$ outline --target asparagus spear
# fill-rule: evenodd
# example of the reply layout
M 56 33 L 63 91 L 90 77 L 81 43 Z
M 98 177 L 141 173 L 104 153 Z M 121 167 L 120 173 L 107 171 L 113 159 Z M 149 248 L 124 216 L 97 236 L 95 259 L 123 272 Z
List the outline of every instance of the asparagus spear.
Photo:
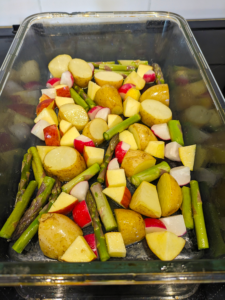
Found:
M 99 62 L 91 62 L 89 63 L 93 64 L 94 67 L 98 68 L 100 64 L 115 64 L 115 61 L 101 62 L 103 61 Z
M 141 120 L 141 118 L 139 114 L 136 114 L 131 117 L 127 118 L 127 119 L 111 128 L 107 131 L 103 133 L 104 139 L 108 141 L 109 140 L 115 135 L 118 133 L 119 133 L 126 129 L 131 125 Z
M 208 240 L 207 235 L 204 218 L 202 207 L 202 203 L 198 182 L 194 180 L 193 179 L 190 183 L 191 188 L 192 208 L 196 233 L 197 237 L 198 250 L 209 248 Z
M 160 67 L 157 63 L 153 63 L 152 65 L 154 73 L 155 71 L 156 79 L 156 83 L 159 84 L 163 84 L 165 83 L 162 71 Z
M 37 186 L 37 182 L 35 181 L 30 181 L 24 193 L 25 194 L 20 195 L 19 199 L 18 200 L 14 209 L 5 223 L 0 232 L 0 237 L 8 239 L 11 238 L 12 235 L 16 228 L 18 223 L 26 208 L 28 204 L 33 193 Z
M 139 65 L 148 65 L 148 61 L 134 60 L 118 60 L 118 63 L 121 65 L 126 65 L 124 66 L 131 65 L 136 67 L 134 68 L 138 68 Z
M 108 253 L 108 252 L 106 244 L 105 237 L 103 233 L 101 223 L 99 219 L 98 213 L 95 202 L 90 191 L 88 191 L 86 199 L 86 201 L 92 220 L 92 226 L 93 226 L 96 239 L 97 243 L 97 247 L 101 262 L 102 261 L 107 261 L 110 257 Z
M 36 217 L 40 211 L 42 207 L 46 202 L 48 198 L 51 193 L 53 186 L 55 182 L 55 179 L 46 176 L 43 181 L 37 193 L 36 197 L 32 202 L 28 210 L 27 210 L 22 218 L 18 224 L 12 236 L 12 240 L 17 240 L 33 221 Z
M 100 64 L 99 67 L 99 69 L 109 71 L 134 71 L 136 69 L 135 66 L 130 65 L 130 66 L 121 65 L 111 64 Z
M 32 166 L 34 173 L 35 178 L 38 183 L 38 187 L 39 189 L 45 176 L 45 172 L 43 168 L 42 163 L 37 150 L 36 147 L 32 147 L 28 149 L 28 153 L 31 153 L 33 157 Z
M 49 201 L 40 212 L 38 216 L 35 219 L 29 226 L 22 234 L 19 239 L 15 242 L 12 248 L 18 253 L 21 253 L 27 245 L 37 232 L 38 230 L 39 224 L 39 220 L 43 214 L 48 212 L 51 207 L 59 195 L 61 191 L 61 183 L 60 181 L 56 179 L 56 181 L 51 193 L 50 198 L 49 196 Z
M 132 72 L 130 71 L 112 71 L 119 74 L 123 76 L 123 78 L 125 78 Z M 98 73 L 99 72 L 103 71 L 104 70 L 96 69 L 95 68 L 94 74 Z M 108 70 L 106 71 L 110 71 L 112 70 Z
M 163 173 L 171 171 L 170 170 L 170 166 L 164 161 L 160 163 L 159 164 L 152 167 L 134 175 L 131 178 L 131 183 L 135 185 L 137 187 L 144 181 L 151 182 L 156 179 L 160 177 Z
M 77 93 L 73 88 L 70 88 L 70 92 L 72 97 L 76 104 L 80 105 L 81 106 L 87 111 L 89 110 L 89 106 L 88 105 Z
M 191 195 L 190 188 L 185 186 L 183 187 L 182 188 L 183 201 L 182 204 L 182 212 L 184 219 L 185 225 L 188 229 L 192 229 L 194 228 L 194 224 L 192 215 L 191 202 Z
M 63 185 L 62 190 L 64 192 L 69 193 L 74 186 L 78 183 L 82 181 L 84 181 L 88 180 L 98 173 L 100 171 L 100 167 L 98 163 L 96 163 L 94 164 L 83 172 L 70 181 Z
M 117 228 L 117 224 L 114 217 L 106 196 L 102 193 L 102 188 L 100 183 L 97 182 L 91 185 L 91 191 L 96 202 L 97 207 L 98 211 L 99 214 L 106 230 L 106 231 L 110 231 L 115 229 Z
M 91 108 L 92 108 L 96 106 L 95 102 L 90 98 L 87 95 L 84 91 L 83 89 L 76 85 L 73 86 L 73 87 L 75 90 L 79 95 L 81 97 L 86 101 L 90 109 Z
M 171 138 L 171 141 L 174 142 L 174 141 L 183 146 L 184 146 L 183 134 L 182 132 L 181 125 L 179 121 L 180 120 L 171 120 L 168 122 L 168 126 Z
M 116 146 L 119 142 L 119 134 L 116 134 L 110 141 L 109 145 L 108 147 L 104 158 L 104 162 L 102 163 L 100 167 L 100 171 L 98 176 L 97 181 L 104 184 L 105 178 L 107 167 L 110 161 L 111 160 Z

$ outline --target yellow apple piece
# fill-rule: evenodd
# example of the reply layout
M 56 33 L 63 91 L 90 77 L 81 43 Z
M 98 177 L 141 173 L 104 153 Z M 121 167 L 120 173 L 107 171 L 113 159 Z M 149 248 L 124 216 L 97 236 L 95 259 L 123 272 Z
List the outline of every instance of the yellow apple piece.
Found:
M 137 70 L 137 74 L 142 78 L 143 78 L 144 74 L 148 72 L 149 70 L 153 70 L 153 67 L 148 65 L 139 65 Z
M 145 80 L 141 77 L 134 71 L 132 72 L 128 75 L 124 81 L 123 85 L 124 84 L 130 83 L 135 85 L 136 89 L 141 90 L 144 88 L 145 84 Z
M 74 83 L 78 85 L 78 86 L 82 88 L 86 88 L 87 87 L 89 82 L 92 78 L 92 70 L 89 64 L 85 61 L 81 59 L 75 58 L 70 61 L 69 64 L 68 68 L 69 70 L 72 74 L 74 78 Z
M 98 163 L 100 166 L 104 159 L 104 149 L 87 146 L 84 146 L 83 155 L 84 158 L 86 163 L 87 167 L 89 167 L 96 163 Z
M 143 181 L 136 190 L 132 197 L 130 204 L 130 208 L 135 211 L 145 216 L 153 218 L 160 218 L 161 216 L 161 209 L 159 201 L 158 194 L 156 188 L 156 186 L 152 184 L 145 181 Z
M 88 94 L 87 92 L 88 97 L 92 99 L 93 100 L 95 99 L 95 95 L 96 93 L 100 88 L 101 87 L 92 81 L 89 81 L 88 86 Z
M 157 158 L 165 159 L 164 158 L 164 153 L 165 143 L 162 141 L 150 141 L 145 150 L 144 151 L 148 153 Z
M 176 212 L 181 206 L 182 202 L 182 192 L 180 187 L 177 182 L 170 174 L 166 173 L 164 173 L 160 178 L 157 185 L 157 189 L 163 217 L 169 216 Z
M 124 169 L 118 169 L 114 170 L 107 170 L 107 173 L 108 187 L 117 187 L 126 186 L 126 178 Z
M 74 146 L 74 139 L 75 139 L 79 136 L 80 136 L 79 132 L 78 131 L 75 127 L 73 127 L 69 129 L 62 137 L 60 141 L 60 145 L 63 146 L 75 147 Z
M 108 126 L 105 120 L 98 118 L 96 118 L 89 122 L 84 128 L 82 133 L 83 135 L 88 137 L 89 138 L 94 142 L 96 146 L 100 145 L 104 140 L 103 133 L 108 130 Z
M 122 122 L 123 120 L 119 115 L 113 114 L 109 114 L 108 117 L 108 127 L 109 129 Z
M 89 119 L 88 115 L 84 108 L 79 105 L 73 104 L 65 104 L 60 107 L 58 115 L 59 121 L 64 120 L 73 124 L 79 131 L 84 129 L 83 128 L 88 124 Z
M 55 101 L 57 107 L 59 108 L 63 105 L 68 104 L 74 104 L 74 100 L 72 98 L 66 97 L 62 97 L 56 96 Z
M 54 110 L 50 108 L 45 108 L 38 114 L 39 115 L 35 118 L 34 123 L 36 123 L 41 120 L 45 120 L 46 121 L 51 125 L 55 124 L 56 125 L 58 126 L 58 119 L 56 114 Z
M 135 124 L 130 125 L 128 129 L 133 135 L 134 137 L 139 150 L 145 150 L 145 149 L 150 141 L 157 141 L 157 139 L 153 132 L 152 132 L 150 128 L 142 124 L 137 123 L 133 123 Z
M 109 255 L 111 256 L 109 257 L 126 257 L 126 250 L 122 235 L 120 232 L 109 232 L 105 234 L 106 243 Z
M 141 118 L 143 123 L 150 127 L 154 125 L 155 124 L 168 123 L 172 118 L 172 112 L 169 107 L 165 105 L 158 101 L 154 100 L 144 100 L 141 104 L 140 108 L 140 112 Z
M 121 167 L 122 168 L 125 170 L 125 173 L 127 177 L 130 177 L 151 167 L 155 165 L 156 161 L 156 159 L 149 154 L 144 152 L 145 151 L 137 150 L 133 150 L 129 149 L 125 155 L 122 162 Z
M 135 88 L 130 88 L 127 92 L 124 97 L 124 101 L 128 98 L 126 97 L 130 97 L 137 101 L 140 99 L 141 94 L 139 90 Z
M 103 193 L 116 202 L 116 203 L 125 208 L 129 208 L 128 207 L 131 200 L 131 194 L 128 188 L 124 186 L 120 187 L 109 187 L 104 189 L 103 192 Z
M 36 147 L 38 151 L 38 153 L 42 163 L 43 165 L 44 159 L 45 157 L 48 152 L 53 151 L 51 150 L 58 148 L 55 146 L 36 146 Z
M 79 202 L 77 198 L 64 192 L 61 192 L 61 193 L 53 204 L 48 212 L 51 213 L 57 213 L 66 215 L 67 214 L 71 212 L 78 202 Z
M 133 135 L 130 131 L 126 130 L 122 131 L 124 132 L 119 133 L 119 140 L 124 142 L 130 145 L 132 147 L 129 149 L 133 150 L 137 150 L 137 148 L 138 148 L 135 140 Z
M 24 62 L 21 66 L 18 71 L 18 75 L 19 79 L 20 80 L 24 83 L 29 83 L 27 82 L 35 81 L 39 82 L 40 80 L 40 69 L 38 63 L 34 60 L 31 60 Z
M 48 68 L 51 74 L 55 77 L 61 78 L 62 73 L 66 71 L 68 71 L 68 67 L 69 63 L 72 59 L 73 58 L 69 55 L 63 54 L 64 55 L 59 55 L 55 57 L 55 58 L 51 60 L 48 66 Z
M 109 85 L 114 87 L 117 89 L 118 89 L 122 86 L 123 82 L 123 76 L 117 73 L 110 71 L 100 71 L 102 72 L 98 72 L 94 75 L 95 81 L 99 86 Z
M 115 209 L 114 212 L 115 212 L 116 220 L 118 225 L 118 229 L 122 235 L 125 245 L 130 245 L 140 241 L 145 237 L 145 224 L 143 219 L 141 215 L 138 213 L 134 211 L 126 209 Z
M 55 213 L 46 213 L 48 214 L 43 214 L 39 220 L 39 226 L 38 230 L 39 244 L 42 251 L 44 255 L 50 258 L 55 259 L 59 259 L 69 247 L 77 237 L 83 235 L 82 231 L 78 225 L 68 217 L 64 215 Z
M 141 105 L 139 102 L 134 99 L 130 97 L 127 97 L 125 101 L 123 103 L 123 113 L 125 117 L 130 117 L 134 115 L 134 114 L 138 114 L 140 109 L 140 105 Z
M 169 106 L 169 98 L 170 100 L 169 89 L 168 84 L 158 84 L 160 85 L 155 85 L 149 88 L 142 94 L 140 98 L 140 102 L 142 102 L 147 99 L 156 100 L 161 102 L 167 106 Z
M 61 137 L 74 125 L 72 124 L 71 123 L 64 120 L 61 120 L 59 126 L 60 133 Z
M 184 166 L 189 167 L 192 172 L 193 170 L 195 158 L 196 149 L 196 145 L 190 145 L 192 146 L 187 146 L 179 148 L 179 154 L 181 161 L 182 162 Z
M 182 238 L 181 237 L 177 237 L 174 233 L 167 231 L 163 231 L 165 232 L 160 232 L 148 233 L 146 236 L 147 243 L 151 251 L 160 259 L 164 261 L 169 261 L 174 259 L 177 257 L 184 247 L 186 241 Z
M 86 165 L 84 159 L 80 154 L 78 151 L 73 148 L 64 146 L 60 146 L 47 153 L 44 159 L 44 168 L 49 175 L 51 176 L 55 176 L 61 181 L 68 181 L 72 179 L 81 173 L 86 169 Z

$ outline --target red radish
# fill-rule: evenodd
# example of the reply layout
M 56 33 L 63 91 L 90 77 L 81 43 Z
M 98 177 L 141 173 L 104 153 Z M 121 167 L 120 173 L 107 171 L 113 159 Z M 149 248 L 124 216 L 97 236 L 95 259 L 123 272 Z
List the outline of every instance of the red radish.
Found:
M 54 124 L 43 129 L 45 142 L 46 146 L 60 146 L 60 134 L 58 128 L 59 127 Z
M 85 201 L 85 199 L 77 204 L 73 210 L 73 218 L 75 222 L 79 226 L 82 228 L 86 227 L 90 225 L 92 220 L 91 219 L 90 213 L 89 213 L 87 205 Z
M 121 168 L 119 166 L 118 160 L 119 159 L 115 158 L 113 159 L 109 162 L 109 163 L 107 167 L 107 170 L 113 170 Z
M 31 131 L 32 134 L 36 136 L 40 139 L 44 141 L 45 139 L 43 130 L 47 127 L 51 125 L 46 121 L 45 120 L 41 120 L 37 122 L 34 126 Z
M 183 215 L 175 215 L 177 216 L 172 216 L 164 218 L 158 219 L 163 222 L 167 229 L 167 231 L 171 232 L 178 236 L 181 236 L 185 234 L 186 232 L 186 227 L 184 221 Z
M 42 94 L 42 95 L 46 95 L 47 96 L 51 98 L 49 99 L 55 99 L 56 95 L 56 91 L 55 88 L 50 88 L 48 89 L 43 89 L 41 90 Z
M 60 97 L 67 97 L 71 98 L 70 89 L 68 86 L 64 86 L 57 88 L 57 87 L 55 88 L 56 92 L 56 95 Z
M 94 65 L 92 63 L 88 63 L 92 70 L 92 75 L 94 75 Z
M 77 137 L 74 141 L 74 148 L 82 154 L 84 149 L 84 145 L 85 146 L 95 147 L 95 145 L 93 141 L 89 138 L 83 135 L 81 135 Z
M 74 79 L 72 73 L 70 71 L 66 71 L 62 73 L 61 78 L 60 84 L 66 85 L 70 88 L 72 88 L 72 87 L 74 83 Z
M 167 229 L 167 228 L 164 224 L 163 222 L 158 219 L 151 218 L 148 218 L 144 219 L 145 224 L 145 228 L 146 234 L 155 232 L 159 232 L 166 231 Z
M 119 93 L 122 98 L 123 100 L 125 96 L 125 95 L 128 91 L 130 89 L 134 87 L 135 87 L 135 85 L 130 83 L 129 83 L 122 85 L 118 90 Z
M 55 100 L 53 99 L 48 99 L 43 101 L 42 101 L 37 105 L 36 109 L 36 113 L 37 115 L 45 108 L 50 108 L 55 109 Z
M 166 143 L 164 156 L 169 159 L 173 161 L 181 161 L 180 159 L 179 152 L 179 148 L 182 147 L 181 145 L 176 142 L 172 142 L 167 144 Z
M 110 114 L 110 109 L 108 108 L 103 108 L 99 110 L 95 116 L 95 118 L 100 118 L 106 121 L 107 123 L 108 118 L 108 114 Z
M 97 245 L 95 235 L 94 233 L 86 235 L 84 237 L 87 242 L 92 250 L 95 254 L 98 258 L 98 256 Z
M 143 76 L 143 80 L 144 79 L 146 83 L 153 82 L 155 81 L 156 75 L 155 77 L 155 72 L 151 70 L 147 71 Z
M 180 187 L 181 186 L 186 185 L 190 182 L 191 178 L 190 169 L 189 167 L 181 166 L 180 167 L 176 167 L 171 169 L 170 171 L 170 175 L 176 180 Z
M 115 149 L 115 155 L 118 160 L 119 163 L 121 164 L 124 157 L 127 152 L 130 148 L 131 146 L 128 144 L 122 141 L 120 141 L 117 145 Z
M 152 132 L 158 137 L 163 140 L 171 140 L 171 139 L 167 123 L 163 123 L 161 124 L 156 124 L 151 127 Z
M 86 198 L 87 190 L 88 192 L 89 186 L 88 181 L 82 181 L 77 184 L 71 189 L 70 194 L 75 197 L 80 201 L 85 200 Z
M 96 106 L 94 107 L 93 108 L 89 110 L 88 115 L 91 121 L 92 120 L 96 117 L 95 116 L 98 112 L 99 111 L 104 107 L 98 106 Z
M 58 85 L 60 84 L 60 78 L 51 78 L 47 81 L 46 86 L 48 88 L 53 88 Z

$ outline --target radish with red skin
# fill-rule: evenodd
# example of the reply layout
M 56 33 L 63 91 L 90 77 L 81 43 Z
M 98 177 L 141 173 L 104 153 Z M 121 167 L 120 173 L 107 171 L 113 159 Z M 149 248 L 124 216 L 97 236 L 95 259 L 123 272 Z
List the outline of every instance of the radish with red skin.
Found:
M 151 127 L 151 130 L 155 135 L 156 136 L 163 140 L 171 140 L 171 139 L 168 126 L 167 123 L 163 123 L 161 124 L 156 124 Z
M 94 69 L 95 71 L 94 66 L 92 63 L 88 63 L 89 67 L 90 66 L 92 70 L 92 77 L 94 74 Z
M 46 146 L 60 146 L 60 134 L 57 125 L 53 124 L 43 129 L 45 142 Z
M 60 84 L 60 78 L 51 78 L 47 81 L 46 86 L 48 88 L 53 88 L 58 85 Z
M 150 70 L 143 75 L 143 79 L 144 79 L 146 83 L 153 82 L 155 81 L 156 75 L 155 77 L 155 72 L 151 70 Z
M 112 159 L 109 163 L 107 167 L 107 170 L 115 170 L 120 168 L 119 165 L 118 160 L 119 159 L 116 158 Z
M 134 86 L 135 88 L 135 85 L 130 83 L 129 83 L 122 85 L 118 90 L 118 91 L 122 99 L 124 99 L 125 96 L 129 89 L 133 88 Z
M 128 144 L 122 141 L 118 143 L 115 149 L 115 155 L 118 160 L 119 163 L 121 164 L 124 157 L 127 152 L 130 148 L 131 146 Z
M 166 231 L 167 229 L 167 228 L 161 220 L 153 218 L 148 218 L 144 219 L 145 224 L 145 228 L 146 234 L 155 232 L 159 232 Z
M 98 254 L 97 247 L 96 238 L 94 233 L 86 235 L 84 237 L 87 242 L 92 250 L 98 258 Z
M 71 189 L 70 194 L 75 197 L 79 200 L 80 203 L 81 201 L 86 199 L 87 192 L 89 188 L 89 185 L 88 181 L 82 181 L 77 184 Z
M 170 171 L 170 175 L 176 180 L 179 186 L 183 186 L 188 184 L 189 182 L 190 184 L 191 176 L 190 169 L 189 167 L 181 166 L 180 167 L 176 167 L 171 169 Z
M 99 111 L 104 108 L 100 106 L 97 106 L 93 107 L 93 108 L 89 110 L 88 115 L 91 121 L 92 120 L 93 120 L 98 112 Z
M 43 141 L 45 140 L 44 134 L 43 130 L 47 127 L 51 125 L 46 121 L 45 120 L 41 120 L 37 122 L 34 126 L 31 131 L 32 134 L 36 136 Z
M 75 222 L 79 226 L 82 228 L 89 226 L 91 223 L 92 222 L 90 214 L 86 203 L 85 200 L 83 200 L 80 202 L 74 207 L 73 212 L 73 218 Z
M 82 154 L 83 154 L 84 146 L 96 147 L 95 146 L 95 145 L 93 141 L 89 138 L 83 135 L 81 135 L 75 139 L 74 142 L 74 148 Z
M 50 88 L 48 89 L 43 89 L 41 90 L 42 94 L 42 95 L 46 95 L 47 96 L 51 98 L 49 99 L 55 99 L 56 95 L 56 91 L 55 88 Z
M 178 236 L 183 236 L 186 232 L 186 228 L 184 220 L 183 215 L 174 215 L 176 216 L 172 216 L 159 219 L 165 225 L 167 229 L 167 231 L 171 232 Z
M 110 109 L 106 107 L 107 108 L 103 108 L 99 110 L 95 116 L 95 118 L 100 118 L 106 121 L 107 123 L 108 118 L 109 113 L 110 115 Z
M 61 77 L 60 84 L 65 85 L 66 85 L 70 88 L 72 88 L 72 87 L 74 83 L 74 79 L 72 73 L 70 71 L 66 71 L 62 73 Z
M 180 162 L 181 160 L 179 154 L 179 148 L 182 147 L 181 145 L 176 142 L 173 142 L 166 144 L 165 149 L 164 156 L 169 159 L 173 161 L 178 161 Z

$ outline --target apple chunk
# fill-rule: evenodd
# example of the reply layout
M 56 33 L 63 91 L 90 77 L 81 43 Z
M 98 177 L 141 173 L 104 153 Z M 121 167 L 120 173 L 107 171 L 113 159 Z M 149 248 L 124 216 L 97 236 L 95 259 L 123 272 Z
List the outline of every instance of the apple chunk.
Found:
M 52 125 L 54 124 L 58 126 L 58 119 L 56 114 L 54 110 L 50 108 L 44 108 L 39 115 L 35 118 L 34 123 L 36 123 L 40 120 L 44 120 L 48 122 L 51 126 Z
M 38 104 L 36 109 L 36 113 L 37 115 L 45 108 L 50 108 L 54 109 L 55 107 L 55 103 L 54 99 L 47 99 L 43 101 Z
M 103 162 L 104 156 L 104 149 L 87 146 L 84 146 L 83 156 L 87 165 L 87 167 L 89 167 L 96 163 L 100 164 L 99 165 Z
M 126 186 L 126 179 L 124 169 L 118 169 L 116 170 L 107 170 L 107 174 L 108 186 L 111 187 L 117 187 Z
M 109 255 L 111 256 L 109 257 L 126 257 L 126 250 L 122 235 L 120 232 L 109 232 L 105 234 L 106 243 Z
M 179 149 L 179 155 L 182 162 L 184 166 L 189 167 L 191 171 L 193 171 L 195 156 L 196 149 L 196 145 L 190 145 L 192 146 L 188 146 L 180 148 Z
M 129 96 L 128 96 L 124 102 L 123 103 L 124 112 L 123 113 L 125 117 L 130 117 L 134 115 L 135 114 L 139 113 L 140 107 L 141 103 L 137 101 Z
M 61 120 L 59 125 L 60 135 L 63 136 L 73 125 L 71 123 L 64 120 Z
M 44 141 L 45 139 L 43 130 L 50 125 L 47 121 L 43 120 L 41 120 L 37 122 L 34 126 L 31 131 L 32 134 L 36 136 L 40 139 Z
M 136 89 L 141 90 L 144 88 L 145 84 L 145 80 L 141 77 L 134 71 L 128 75 L 124 81 L 124 84 L 130 83 L 135 85 L 136 87 Z
M 126 130 L 122 131 L 124 132 L 119 133 L 119 140 L 123 142 L 125 142 L 125 143 L 130 145 L 130 149 L 133 150 L 137 150 L 137 145 L 133 135 L 130 131 Z
M 43 130 L 45 142 L 46 146 L 60 146 L 60 134 L 58 128 L 55 124 L 49 126 L 44 128 Z
M 109 129 L 122 122 L 123 120 L 119 115 L 113 114 L 109 114 L 108 117 L 108 127 Z
M 84 236 L 85 239 L 90 247 L 95 254 L 97 258 L 98 257 L 98 253 L 97 248 L 96 238 L 94 233 L 90 234 L 88 234 Z
M 113 86 L 117 89 L 120 88 L 123 82 L 123 76 L 117 73 L 109 71 L 103 71 L 96 73 L 94 76 L 95 80 L 98 85 L 102 87 L 102 86 L 107 85 Z
M 162 141 L 150 141 L 145 150 L 144 151 L 148 153 L 157 158 L 165 159 L 164 158 L 164 149 L 165 143 Z
M 116 203 L 125 208 L 128 208 L 129 204 L 131 200 L 131 194 L 128 188 L 124 186 L 120 187 L 110 187 L 103 190 L 103 193 L 116 202 Z
M 88 97 L 92 99 L 93 100 L 94 100 L 96 92 L 100 89 L 100 86 L 93 82 L 94 81 L 89 81 L 88 86 L 88 94 L 87 92 Z
M 74 147 L 74 140 L 80 135 L 78 131 L 75 127 L 70 128 L 66 133 L 65 133 L 61 139 L 60 144 L 62 146 L 67 146 Z
M 82 228 L 89 226 L 91 223 L 91 217 L 86 203 L 85 200 L 83 200 L 80 202 L 74 207 L 73 212 L 73 218 L 75 222 L 76 223 Z
M 55 101 L 56 104 L 59 109 L 62 105 L 69 104 L 74 104 L 74 100 L 72 98 L 68 97 L 62 97 L 56 96 Z
M 64 192 L 61 192 L 61 193 L 53 204 L 49 211 L 50 212 L 54 213 L 65 214 L 65 215 L 72 211 L 77 204 L 78 204 L 78 199 L 73 196 L 70 195 Z
M 167 229 L 167 228 L 163 222 L 161 220 L 153 218 L 146 218 L 145 220 L 144 218 L 145 224 L 145 228 L 146 234 L 155 232 L 159 232 L 166 231 Z

